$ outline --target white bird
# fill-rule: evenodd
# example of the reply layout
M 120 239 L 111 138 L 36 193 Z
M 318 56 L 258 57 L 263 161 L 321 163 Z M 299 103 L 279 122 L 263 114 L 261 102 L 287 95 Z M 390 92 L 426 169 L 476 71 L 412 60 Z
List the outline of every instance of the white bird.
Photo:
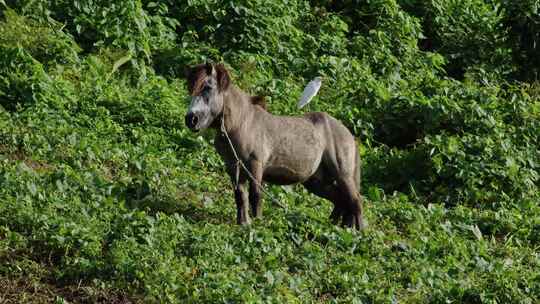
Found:
M 298 103 L 298 107 L 299 109 L 309 103 L 312 99 L 318 92 L 321 86 L 322 82 L 322 77 L 317 76 L 319 77 L 316 77 L 311 81 L 307 84 Z

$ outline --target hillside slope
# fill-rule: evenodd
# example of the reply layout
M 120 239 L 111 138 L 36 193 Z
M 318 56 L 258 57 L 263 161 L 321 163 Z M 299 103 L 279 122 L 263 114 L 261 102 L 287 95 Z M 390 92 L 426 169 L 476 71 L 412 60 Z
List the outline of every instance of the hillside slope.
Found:
M 0 303 L 140 303 L 153 302 L 186 303 L 246 302 L 293 303 L 535 303 L 540 297 L 540 153 L 540 49 L 540 9 L 536 0 L 512 1 L 381 0 L 369 1 L 213 1 L 159 1 L 128 0 L 113 4 L 108 1 L 0 1 Z M 183 124 L 188 98 L 182 74 L 184 66 L 208 61 L 224 62 L 232 71 L 234 82 L 246 91 L 267 96 L 270 112 L 291 115 L 302 113 L 295 106 L 305 84 L 317 74 L 326 76 L 319 95 L 307 108 L 311 111 L 326 111 L 341 120 L 359 139 L 363 165 L 362 185 L 368 229 L 360 233 L 336 227 L 329 222 L 330 203 L 309 194 L 301 187 L 267 187 L 287 207 L 283 209 L 264 199 L 264 218 L 247 227 L 236 226 L 233 194 L 221 160 L 212 147 L 212 133 L 192 134 Z

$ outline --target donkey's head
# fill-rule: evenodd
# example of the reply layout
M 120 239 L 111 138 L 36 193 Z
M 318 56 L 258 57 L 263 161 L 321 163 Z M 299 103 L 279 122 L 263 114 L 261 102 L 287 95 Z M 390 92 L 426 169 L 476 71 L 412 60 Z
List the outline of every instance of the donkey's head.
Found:
M 230 82 L 230 78 L 228 73 L 223 64 L 215 64 L 208 63 L 197 65 L 186 69 L 186 76 L 189 92 L 191 96 L 191 102 L 187 113 L 185 119 L 186 124 L 191 130 L 196 131 L 208 128 L 214 121 L 218 117 L 222 114 L 224 103 L 224 92 L 228 89 Z

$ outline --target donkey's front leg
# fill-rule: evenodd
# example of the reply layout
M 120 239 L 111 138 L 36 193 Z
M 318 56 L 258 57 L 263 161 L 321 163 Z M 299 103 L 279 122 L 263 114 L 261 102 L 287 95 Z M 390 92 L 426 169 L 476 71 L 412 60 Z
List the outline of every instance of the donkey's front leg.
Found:
M 261 162 L 256 160 L 250 160 L 250 169 L 252 177 L 250 177 L 249 199 L 251 207 L 252 215 L 255 217 L 262 217 L 261 193 L 263 170 Z
M 235 185 L 235 189 L 234 191 L 235 195 L 235 199 L 237 210 L 237 223 L 241 225 L 248 225 L 251 221 L 248 210 L 248 198 L 247 183 L 239 183 Z

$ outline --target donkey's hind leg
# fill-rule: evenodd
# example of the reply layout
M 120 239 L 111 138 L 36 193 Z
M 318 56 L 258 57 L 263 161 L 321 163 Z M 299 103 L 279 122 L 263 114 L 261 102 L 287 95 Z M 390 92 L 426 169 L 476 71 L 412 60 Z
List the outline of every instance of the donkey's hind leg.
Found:
M 340 224 L 341 221 L 346 212 L 345 207 L 340 199 L 339 189 L 335 183 L 331 182 L 324 182 L 316 178 L 312 178 L 303 183 L 304 186 L 309 192 L 326 199 L 330 201 L 334 204 L 334 207 L 329 218 L 335 225 Z
M 342 220 L 342 219 L 345 215 L 346 211 L 344 207 L 340 201 L 336 200 L 337 201 L 332 201 L 334 205 L 334 207 L 329 217 L 333 224 L 338 225 Z
M 346 213 L 343 220 L 343 224 L 351 228 L 355 228 L 361 230 L 365 227 L 363 219 L 363 209 L 362 198 L 357 190 L 357 187 L 354 178 L 346 178 L 339 181 L 339 186 L 342 197 L 342 201 L 344 202 Z

